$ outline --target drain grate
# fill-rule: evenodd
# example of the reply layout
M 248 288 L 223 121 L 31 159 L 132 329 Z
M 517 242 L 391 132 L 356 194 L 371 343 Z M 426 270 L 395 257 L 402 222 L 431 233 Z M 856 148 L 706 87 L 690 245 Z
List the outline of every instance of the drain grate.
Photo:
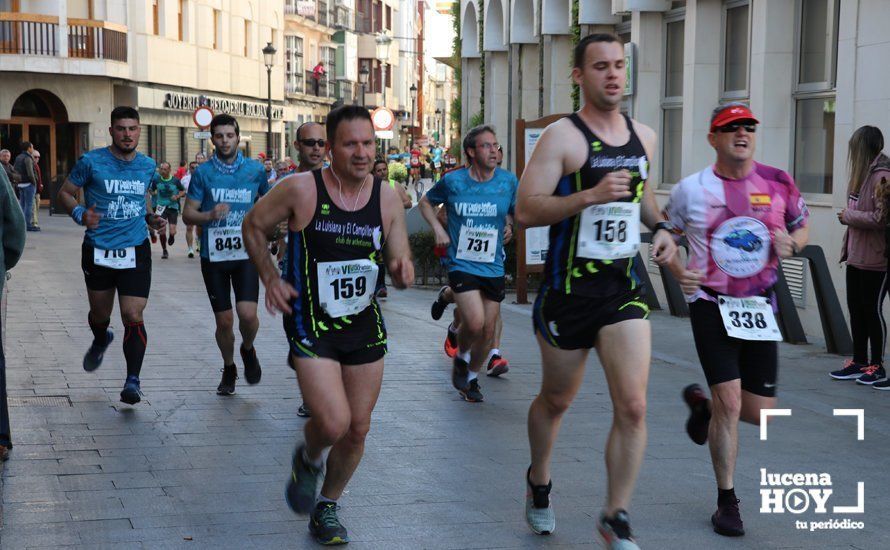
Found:
M 72 404 L 68 396 L 19 396 L 17 397 L 8 397 L 8 407 L 71 407 Z

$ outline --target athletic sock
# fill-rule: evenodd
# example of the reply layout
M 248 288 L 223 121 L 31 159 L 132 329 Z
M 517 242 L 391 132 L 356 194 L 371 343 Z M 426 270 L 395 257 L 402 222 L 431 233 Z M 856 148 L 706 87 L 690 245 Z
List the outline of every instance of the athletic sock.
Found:
M 141 369 L 146 349 L 147 340 L 147 336 L 143 322 L 125 324 L 125 329 L 123 345 L 123 350 L 127 365 L 127 376 L 139 376 Z
M 491 349 L 486 360 L 486 364 L 487 363 L 496 355 L 500 355 L 500 352 L 498 348 L 494 348 L 492 349 Z
M 471 382 L 473 380 L 478 378 L 478 373 L 473 371 L 469 371 L 468 374 L 467 378 L 467 382 Z
M 456 336 L 457 332 L 457 330 L 454 326 L 453 321 L 448 327 L 448 332 L 451 334 Z
M 105 320 L 102 322 L 98 322 L 94 320 L 91 313 L 88 313 L 88 323 L 94 336 L 94 344 L 101 346 L 107 345 L 107 332 L 110 322 L 110 318 Z
M 726 489 L 718 489 L 718 506 L 722 506 L 732 504 L 734 504 L 737 499 L 734 492 L 734 488 Z
M 471 357 L 471 353 L 469 350 L 465 352 L 460 352 L 458 353 L 458 357 L 464 361 L 469 364 Z
M 337 501 L 324 496 L 320 493 L 318 497 L 317 496 L 316 506 L 323 503 L 328 504 L 328 503 L 336 505 Z

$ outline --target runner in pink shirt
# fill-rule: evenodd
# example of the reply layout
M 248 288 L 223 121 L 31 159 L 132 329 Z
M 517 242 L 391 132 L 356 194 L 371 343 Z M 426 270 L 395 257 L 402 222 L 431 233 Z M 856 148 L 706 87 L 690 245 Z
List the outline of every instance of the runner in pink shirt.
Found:
M 685 388 L 683 396 L 691 411 L 686 427 L 691 440 L 700 445 L 709 442 L 718 488 L 718 508 L 711 518 L 715 533 L 727 536 L 740 536 L 745 533 L 732 483 L 738 446 L 738 420 L 759 425 L 761 409 L 776 407 L 777 341 L 783 339 L 775 319 L 776 306 L 772 288 L 778 279 L 778 260 L 796 254 L 808 241 L 808 210 L 793 180 L 785 171 L 753 161 L 758 121 L 745 104 L 733 103 L 718 107 L 712 115 L 708 141 L 718 155 L 714 165 L 685 178 L 673 188 L 666 211 L 672 224 L 687 237 L 690 249 L 686 268 L 677 255 L 670 267 L 686 295 L 696 347 L 712 396 L 710 401 L 698 383 Z

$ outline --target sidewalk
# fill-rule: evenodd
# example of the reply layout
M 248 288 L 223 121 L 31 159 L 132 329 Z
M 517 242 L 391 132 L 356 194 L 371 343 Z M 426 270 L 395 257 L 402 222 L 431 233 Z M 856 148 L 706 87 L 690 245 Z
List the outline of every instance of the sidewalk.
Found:
M 87 304 L 80 265 L 80 230 L 68 218 L 42 216 L 42 233 L 29 233 L 26 254 L 10 280 L 6 348 L 10 394 L 21 406 L 11 408 L 14 448 L 2 471 L 2 548 L 314 548 L 303 519 L 285 506 L 283 494 L 291 453 L 304 421 L 295 415 L 300 399 L 292 371 L 284 364 L 287 350 L 279 319 L 262 312 L 257 348 L 264 368 L 263 382 L 251 388 L 240 379 L 235 397 L 215 396 L 221 364 L 214 340 L 212 318 L 197 259 L 187 260 L 182 233 L 165 262 L 155 246 L 152 292 L 145 318 L 149 342 L 142 376 L 145 401 L 131 408 L 118 401 L 124 375 L 121 319 L 111 319 L 117 337 L 98 372 L 84 373 L 80 361 L 92 338 L 86 323 Z M 441 349 L 450 310 L 440 323 L 429 318 L 430 290 L 391 291 L 383 306 L 391 342 L 384 381 L 363 460 L 341 502 L 341 517 L 356 548 L 512 548 L 597 547 L 595 522 L 604 499 L 604 446 L 612 415 L 603 373 L 592 357 L 582 391 L 564 421 L 554 457 L 554 500 L 559 526 L 551 537 L 534 536 L 524 524 L 524 476 L 529 461 L 525 413 L 540 384 L 539 355 L 531 330 L 530 307 L 504 303 L 504 346 L 512 370 L 501 380 L 481 379 L 486 403 L 465 404 L 449 385 L 450 364 Z M 890 393 L 829 379 L 826 373 L 842 362 L 815 346 L 781 346 L 780 407 L 791 407 L 793 415 L 771 423 L 768 441 L 759 441 L 757 428 L 742 426 L 736 484 L 748 535 L 730 540 L 712 533 L 709 520 L 717 499 L 707 447 L 694 446 L 684 434 L 686 411 L 679 394 L 689 382 L 705 383 L 696 359 L 688 322 L 657 311 L 652 317 L 654 349 L 649 392 L 649 444 L 630 513 L 642 549 L 890 548 L 882 523 L 890 504 L 882 483 L 890 445 Z M 865 514 L 760 514 L 760 467 L 772 473 L 829 473 L 835 486 L 827 505 L 854 506 L 856 481 L 865 480 Z M 865 523 L 864 531 L 796 531 L 795 522 L 847 517 Z M 865 441 L 857 441 L 854 417 L 833 417 L 832 408 L 865 408 Z M 60 402 L 52 406 L 34 406 L 37 395 Z

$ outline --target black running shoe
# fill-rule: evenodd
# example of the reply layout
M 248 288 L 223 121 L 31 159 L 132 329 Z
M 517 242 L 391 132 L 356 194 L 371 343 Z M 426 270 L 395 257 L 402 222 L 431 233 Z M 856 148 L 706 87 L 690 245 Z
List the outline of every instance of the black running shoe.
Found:
M 103 360 L 105 351 L 114 339 L 114 334 L 111 329 L 107 329 L 106 338 L 106 343 L 103 345 L 98 345 L 94 340 L 84 357 L 83 362 L 83 367 L 85 371 L 90 372 L 94 371 L 100 366 Z
M 258 360 L 255 347 L 249 351 L 245 351 L 243 344 L 240 348 L 240 352 L 244 365 L 244 370 L 245 380 L 252 385 L 260 382 L 262 374 L 262 370 Z
M 126 379 L 124 387 L 120 395 L 121 402 L 131 405 L 135 404 L 141 401 L 142 392 L 140 386 L 140 381 L 138 377 L 134 375 L 129 375 Z
M 310 532 L 316 539 L 316 541 L 323 545 L 340 545 L 347 544 L 349 540 L 347 532 L 345 528 L 340 522 L 337 516 L 337 510 L 340 508 L 335 503 L 329 502 L 319 502 L 317 505 L 310 518 L 309 527 Z
M 711 520 L 715 532 L 724 536 L 735 537 L 744 535 L 744 529 L 742 520 L 740 516 L 739 503 L 739 499 L 733 499 L 734 502 L 722 506 L 718 504 L 718 509 L 712 516 Z
M 439 320 L 442 316 L 444 312 L 447 308 L 449 304 L 443 300 L 444 292 L 450 287 L 446 286 L 442 286 L 438 292 L 437 299 L 433 303 L 431 307 L 431 315 L 434 320 Z
M 238 379 L 236 365 L 229 365 L 220 370 L 223 374 L 220 384 L 218 385 L 217 392 L 218 395 L 231 395 L 235 393 L 235 388 L 237 377 Z
M 607 549 L 612 550 L 639 550 L 630 528 L 628 513 L 624 510 L 617 510 L 613 518 L 607 518 L 605 514 L 601 514 L 598 525 L 598 531 L 604 542 Z
M 169 235 L 168 240 L 168 245 L 171 246 L 174 244 L 175 239 L 175 235 Z
M 464 390 L 460 390 L 459 393 L 464 400 L 468 402 L 481 402 L 484 400 L 478 380 L 479 379 L 472 379 Z
M 169 257 L 168 251 L 165 248 L 162 252 L 162 259 L 168 259 Z
M 304 456 L 304 445 L 300 444 L 296 449 L 292 462 L 292 472 L 286 488 L 286 501 L 289 507 L 297 514 L 306 514 L 312 511 L 320 487 L 324 477 L 324 468 L 317 468 L 305 461 Z
M 459 357 L 454 357 L 453 361 L 452 378 L 453 387 L 459 391 L 463 391 L 468 385 L 467 377 L 469 372 L 469 367 L 468 363 Z
M 305 403 L 306 402 L 303 402 L 298 409 L 297 414 L 300 417 L 306 418 L 310 418 L 311 416 L 311 411 Z
M 691 384 L 684 389 L 682 397 L 691 410 L 686 425 L 686 431 L 692 441 L 700 446 L 707 442 L 709 423 L 711 416 L 708 400 L 703 390 L 699 384 Z

